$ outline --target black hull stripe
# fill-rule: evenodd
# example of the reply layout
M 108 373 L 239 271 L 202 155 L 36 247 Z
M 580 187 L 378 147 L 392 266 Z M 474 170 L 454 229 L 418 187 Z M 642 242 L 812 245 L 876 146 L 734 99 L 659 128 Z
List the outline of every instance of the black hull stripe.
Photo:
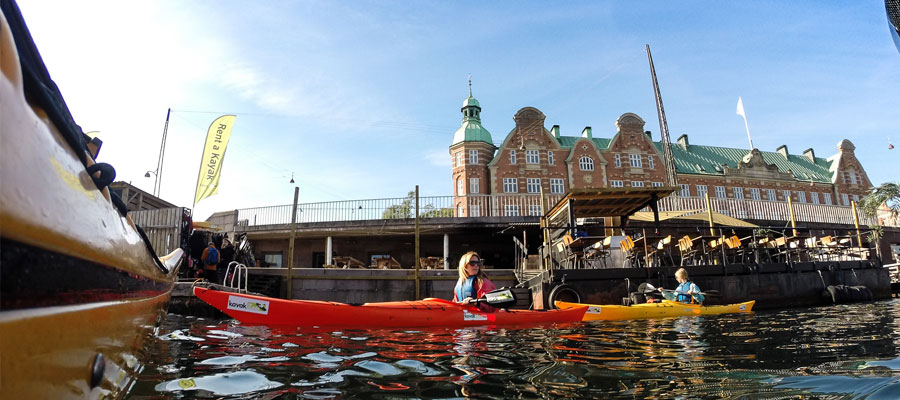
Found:
M 0 242 L 0 310 L 5 311 L 19 309 L 54 306 L 86 304 L 98 302 L 154 297 L 167 292 L 173 287 L 174 282 L 162 282 L 105 265 L 2 238 Z

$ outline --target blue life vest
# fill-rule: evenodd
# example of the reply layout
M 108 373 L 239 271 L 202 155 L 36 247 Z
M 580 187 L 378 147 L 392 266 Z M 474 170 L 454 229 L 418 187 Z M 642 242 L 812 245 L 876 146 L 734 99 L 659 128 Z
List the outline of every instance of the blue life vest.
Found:
M 461 301 L 468 297 L 475 299 L 477 298 L 477 292 L 474 285 L 475 280 L 477 276 L 471 276 L 464 280 L 458 280 L 455 290 L 456 292 L 457 301 Z
M 684 303 L 693 303 L 693 298 L 688 292 L 692 283 L 690 281 L 686 281 L 678 286 L 676 289 L 676 301 Z
M 205 262 L 208 265 L 213 265 L 218 264 L 219 260 L 219 253 L 217 249 L 210 246 Z

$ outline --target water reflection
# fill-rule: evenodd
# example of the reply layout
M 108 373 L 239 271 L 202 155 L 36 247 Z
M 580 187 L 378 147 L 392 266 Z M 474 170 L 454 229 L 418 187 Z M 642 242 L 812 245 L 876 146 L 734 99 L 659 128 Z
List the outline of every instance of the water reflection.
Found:
M 754 398 L 900 398 L 900 301 L 895 301 L 719 316 L 630 321 L 597 321 L 589 323 L 521 329 L 476 328 L 391 331 L 383 330 L 320 330 L 280 329 L 172 315 L 147 350 L 150 359 L 130 394 L 131 398 L 510 398 L 740 398 L 748 395 Z

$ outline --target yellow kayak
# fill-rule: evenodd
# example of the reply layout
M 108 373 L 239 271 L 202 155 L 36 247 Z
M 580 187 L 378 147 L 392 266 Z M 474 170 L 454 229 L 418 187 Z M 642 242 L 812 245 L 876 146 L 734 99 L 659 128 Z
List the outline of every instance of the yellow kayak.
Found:
M 708 306 L 693 304 L 688 304 L 666 300 L 661 302 L 637 304 L 629 306 L 613 305 L 598 305 L 566 302 L 560 301 L 555 302 L 556 308 L 565 309 L 585 306 L 589 307 L 582 321 L 605 320 L 624 320 L 658 318 L 699 315 L 713 315 L 735 313 L 750 313 L 756 301 L 751 301 L 727 305 L 716 305 Z

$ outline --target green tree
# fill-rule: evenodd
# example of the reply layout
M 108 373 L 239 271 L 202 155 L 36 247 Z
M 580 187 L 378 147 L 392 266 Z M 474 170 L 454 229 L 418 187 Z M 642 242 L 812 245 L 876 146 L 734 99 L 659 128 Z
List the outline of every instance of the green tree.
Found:
M 415 210 L 415 191 L 410 191 L 400 204 L 393 205 L 386 208 L 382 216 L 383 219 L 398 219 L 413 218 Z M 438 208 L 431 204 L 420 205 L 420 218 L 429 218 L 452 217 L 452 209 L 448 208 Z
M 873 187 L 860 202 L 860 209 L 863 215 L 875 220 L 876 224 L 870 228 L 872 228 L 870 235 L 873 242 L 876 243 L 876 252 L 880 260 L 883 259 L 880 244 L 880 240 L 883 235 L 883 227 L 877 223 L 877 214 L 882 205 L 886 206 L 892 217 L 896 218 L 900 209 L 900 186 L 896 183 L 888 182 L 877 187 Z
M 900 211 L 900 185 L 892 182 L 888 182 L 877 187 L 873 187 L 860 202 L 860 208 L 863 214 L 871 218 L 875 218 L 878 210 L 882 205 L 886 205 L 890 212 L 892 217 L 896 217 Z
M 415 191 L 410 191 L 400 204 L 394 205 L 387 207 L 383 213 L 382 219 L 398 219 L 413 218 L 415 195 Z

